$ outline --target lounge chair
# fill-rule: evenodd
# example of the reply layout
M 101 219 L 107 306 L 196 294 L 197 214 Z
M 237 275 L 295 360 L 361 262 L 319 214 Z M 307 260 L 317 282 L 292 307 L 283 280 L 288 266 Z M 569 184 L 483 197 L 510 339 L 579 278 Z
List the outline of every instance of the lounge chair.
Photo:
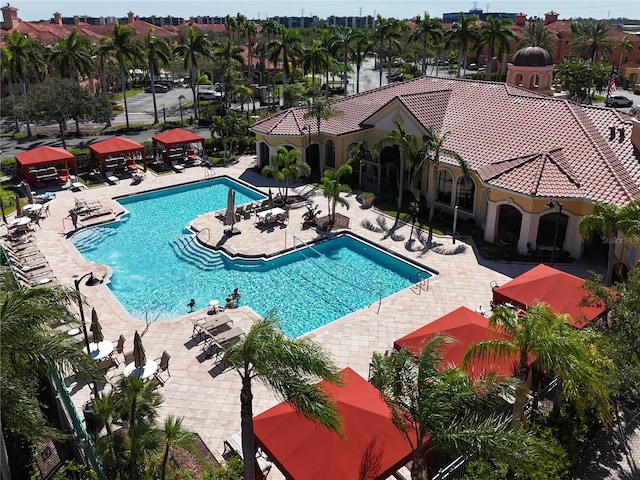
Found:
M 205 331 L 206 337 L 204 349 L 208 349 L 210 357 L 224 352 L 224 348 L 239 342 L 245 333 L 240 327 L 234 327 L 232 328 L 221 332 L 215 335 L 213 335 Z
M 58 172 L 57 181 L 58 184 L 66 184 L 69 180 L 69 170 L 65 168 L 64 169 L 60 169 Z
M 207 334 L 214 335 L 222 327 L 226 325 L 232 325 L 233 321 L 228 315 L 222 315 L 213 319 L 204 318 L 192 320 L 193 326 L 192 337 L 195 337 L 197 335 L 201 337 Z
M 236 432 L 226 439 L 224 441 L 225 450 L 238 456 L 243 459 L 241 432 Z M 262 450 L 258 449 L 256 453 L 256 464 L 262 473 L 263 477 L 266 478 L 272 467 L 272 464 Z
M 126 160 L 126 165 L 127 171 L 132 172 L 136 172 L 138 169 L 138 167 L 134 159 L 131 158 Z

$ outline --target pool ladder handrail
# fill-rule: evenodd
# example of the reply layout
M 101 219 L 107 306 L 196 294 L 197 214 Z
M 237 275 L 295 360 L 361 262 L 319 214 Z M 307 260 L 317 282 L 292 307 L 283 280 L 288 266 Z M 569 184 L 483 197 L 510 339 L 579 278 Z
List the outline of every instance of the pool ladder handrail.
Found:
M 429 280 L 431 277 L 423 272 L 418 272 L 409 278 L 414 284 L 412 288 L 417 287 L 417 293 L 419 296 L 422 290 L 429 291 Z M 426 288 L 424 287 L 426 283 Z
M 208 235 L 207 241 L 211 240 L 210 239 L 210 229 L 209 227 L 205 227 L 192 236 L 187 242 L 187 243 L 180 249 L 184 251 L 189 245 L 195 241 L 202 232 L 207 231 Z

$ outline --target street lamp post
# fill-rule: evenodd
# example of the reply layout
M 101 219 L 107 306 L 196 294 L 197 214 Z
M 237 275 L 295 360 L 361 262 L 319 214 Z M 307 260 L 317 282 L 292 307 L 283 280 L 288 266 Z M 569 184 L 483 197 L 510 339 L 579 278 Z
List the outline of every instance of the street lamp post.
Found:
M 556 222 L 554 235 L 551 255 L 550 266 L 553 267 L 554 263 L 555 253 L 560 221 L 561 213 L 562 215 L 563 204 L 557 201 L 550 199 L 546 204 L 546 208 L 554 208 L 557 206 L 559 210 L 556 218 Z
M 80 284 L 85 277 L 90 276 L 84 285 L 93 286 L 101 283 L 101 280 L 94 276 L 92 271 L 77 278 L 74 283 L 77 294 L 77 298 L 79 307 L 80 318 L 82 326 L 86 350 L 89 355 L 91 355 L 90 344 L 87 331 L 82 299 L 80 293 Z M 95 399 L 99 398 L 96 382 L 93 382 L 93 391 Z
M 179 106 L 181 121 L 181 125 L 184 126 L 183 116 L 182 101 L 186 99 L 187 98 L 183 95 L 178 96 Z

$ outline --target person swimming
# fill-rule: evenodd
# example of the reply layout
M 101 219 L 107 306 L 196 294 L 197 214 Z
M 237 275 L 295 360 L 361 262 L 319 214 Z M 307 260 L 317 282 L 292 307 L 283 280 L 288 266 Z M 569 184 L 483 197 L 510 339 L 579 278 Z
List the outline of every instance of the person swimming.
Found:
M 187 303 L 187 307 L 191 310 L 193 310 L 196 304 L 195 299 L 192 298 L 188 304 Z

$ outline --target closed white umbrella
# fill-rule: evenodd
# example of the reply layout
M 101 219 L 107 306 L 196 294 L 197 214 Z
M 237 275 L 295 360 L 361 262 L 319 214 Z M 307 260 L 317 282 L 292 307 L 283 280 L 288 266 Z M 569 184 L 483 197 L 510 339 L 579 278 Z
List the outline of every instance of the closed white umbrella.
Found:
M 23 180 L 23 185 L 25 189 L 26 194 L 29 204 L 33 204 L 35 203 L 32 191 L 28 182 L 24 181 Z

